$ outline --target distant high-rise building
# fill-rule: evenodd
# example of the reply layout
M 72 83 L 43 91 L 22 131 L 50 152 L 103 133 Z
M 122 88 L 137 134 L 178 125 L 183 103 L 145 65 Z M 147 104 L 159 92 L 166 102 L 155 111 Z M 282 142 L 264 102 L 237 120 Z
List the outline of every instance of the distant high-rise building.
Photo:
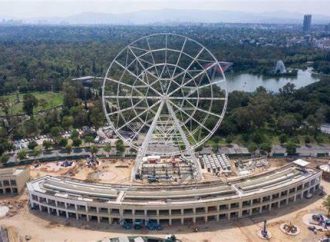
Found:
M 330 23 L 325 26 L 325 31 L 330 32 Z
M 311 29 L 312 15 L 304 15 L 303 27 L 303 31 L 305 32 L 309 32 Z

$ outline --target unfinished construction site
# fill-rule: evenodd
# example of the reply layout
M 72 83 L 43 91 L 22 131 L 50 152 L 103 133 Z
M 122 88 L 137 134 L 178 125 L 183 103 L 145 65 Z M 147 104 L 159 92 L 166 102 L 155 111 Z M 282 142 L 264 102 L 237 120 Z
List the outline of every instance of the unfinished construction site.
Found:
M 184 36 L 173 34 L 156 34 L 136 40 L 123 49 L 112 62 L 103 81 L 102 93 L 103 107 L 109 126 L 116 135 L 128 148 L 138 150 L 135 159 L 98 157 L 93 154 L 87 159 L 41 163 L 36 162 L 29 166 L 28 172 L 30 179 L 26 184 L 28 194 L 24 194 L 28 208 L 24 216 L 37 216 L 45 220 L 54 221 L 61 223 L 83 223 L 86 227 L 97 226 L 109 228 L 134 229 L 160 230 L 167 228 L 202 225 L 222 222 L 229 223 L 254 216 L 263 216 L 304 202 L 320 193 L 322 172 L 305 160 L 270 159 L 263 157 L 246 159 L 229 157 L 221 153 L 200 154 L 195 150 L 207 142 L 218 129 L 224 117 L 228 99 L 225 76 L 219 63 L 211 52 L 198 42 Z M 186 53 L 185 46 L 188 42 L 198 54 Z M 166 58 L 154 59 L 153 51 Z M 154 50 L 142 45 L 151 42 Z M 183 41 L 183 45 L 177 46 L 178 41 Z M 142 52 L 138 57 L 134 50 Z M 19 214 L 20 205 L 16 205 Z

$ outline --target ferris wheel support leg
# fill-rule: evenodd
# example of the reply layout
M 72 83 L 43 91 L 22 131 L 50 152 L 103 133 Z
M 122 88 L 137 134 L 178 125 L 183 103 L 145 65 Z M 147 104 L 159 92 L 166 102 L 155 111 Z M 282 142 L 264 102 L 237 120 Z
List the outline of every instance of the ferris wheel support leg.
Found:
M 169 112 L 173 119 L 176 127 L 179 132 L 182 139 L 184 143 L 188 154 L 194 166 L 195 170 L 195 175 L 197 179 L 202 180 L 201 167 L 199 162 L 196 156 L 195 155 L 194 150 L 192 149 L 187 137 L 182 128 L 180 125 L 179 121 L 176 117 L 172 107 L 169 103 L 170 102 L 166 102 L 167 107 Z
M 144 156 L 145 158 L 148 147 L 150 141 L 154 130 L 155 130 L 156 125 L 162 110 L 164 105 L 164 101 L 163 100 L 160 104 L 156 114 L 150 127 L 142 144 L 138 152 L 133 170 L 131 175 L 131 179 L 132 181 L 135 180 L 135 176 L 139 170 L 140 169 L 142 168 L 142 161 Z

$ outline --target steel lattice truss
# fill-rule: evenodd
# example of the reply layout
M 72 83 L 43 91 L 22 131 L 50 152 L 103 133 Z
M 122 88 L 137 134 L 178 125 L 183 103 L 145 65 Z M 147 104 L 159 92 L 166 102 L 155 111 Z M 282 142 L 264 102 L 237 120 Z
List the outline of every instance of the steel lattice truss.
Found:
M 111 64 L 104 79 L 102 92 L 104 110 L 110 126 L 121 139 L 131 147 L 139 151 L 137 161 L 147 154 L 170 156 L 183 154 L 192 156 L 194 149 L 201 145 L 211 137 L 218 128 L 224 116 L 227 103 L 227 95 L 225 77 L 218 61 L 208 49 L 196 41 L 184 36 L 173 34 L 155 34 L 138 39 L 121 50 Z

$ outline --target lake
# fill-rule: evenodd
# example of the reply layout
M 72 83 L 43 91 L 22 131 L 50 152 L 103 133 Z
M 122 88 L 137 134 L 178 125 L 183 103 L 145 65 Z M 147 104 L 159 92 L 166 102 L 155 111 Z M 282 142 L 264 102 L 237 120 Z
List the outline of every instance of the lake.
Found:
M 320 80 L 316 75 L 312 75 L 310 68 L 306 70 L 298 70 L 297 77 L 291 77 L 269 78 L 264 78 L 264 77 L 251 74 L 238 74 L 226 73 L 227 85 L 227 90 L 230 92 L 236 90 L 248 92 L 252 92 L 255 91 L 257 87 L 262 86 L 268 91 L 277 92 L 287 83 L 291 83 L 295 84 L 296 89 L 303 87 Z

